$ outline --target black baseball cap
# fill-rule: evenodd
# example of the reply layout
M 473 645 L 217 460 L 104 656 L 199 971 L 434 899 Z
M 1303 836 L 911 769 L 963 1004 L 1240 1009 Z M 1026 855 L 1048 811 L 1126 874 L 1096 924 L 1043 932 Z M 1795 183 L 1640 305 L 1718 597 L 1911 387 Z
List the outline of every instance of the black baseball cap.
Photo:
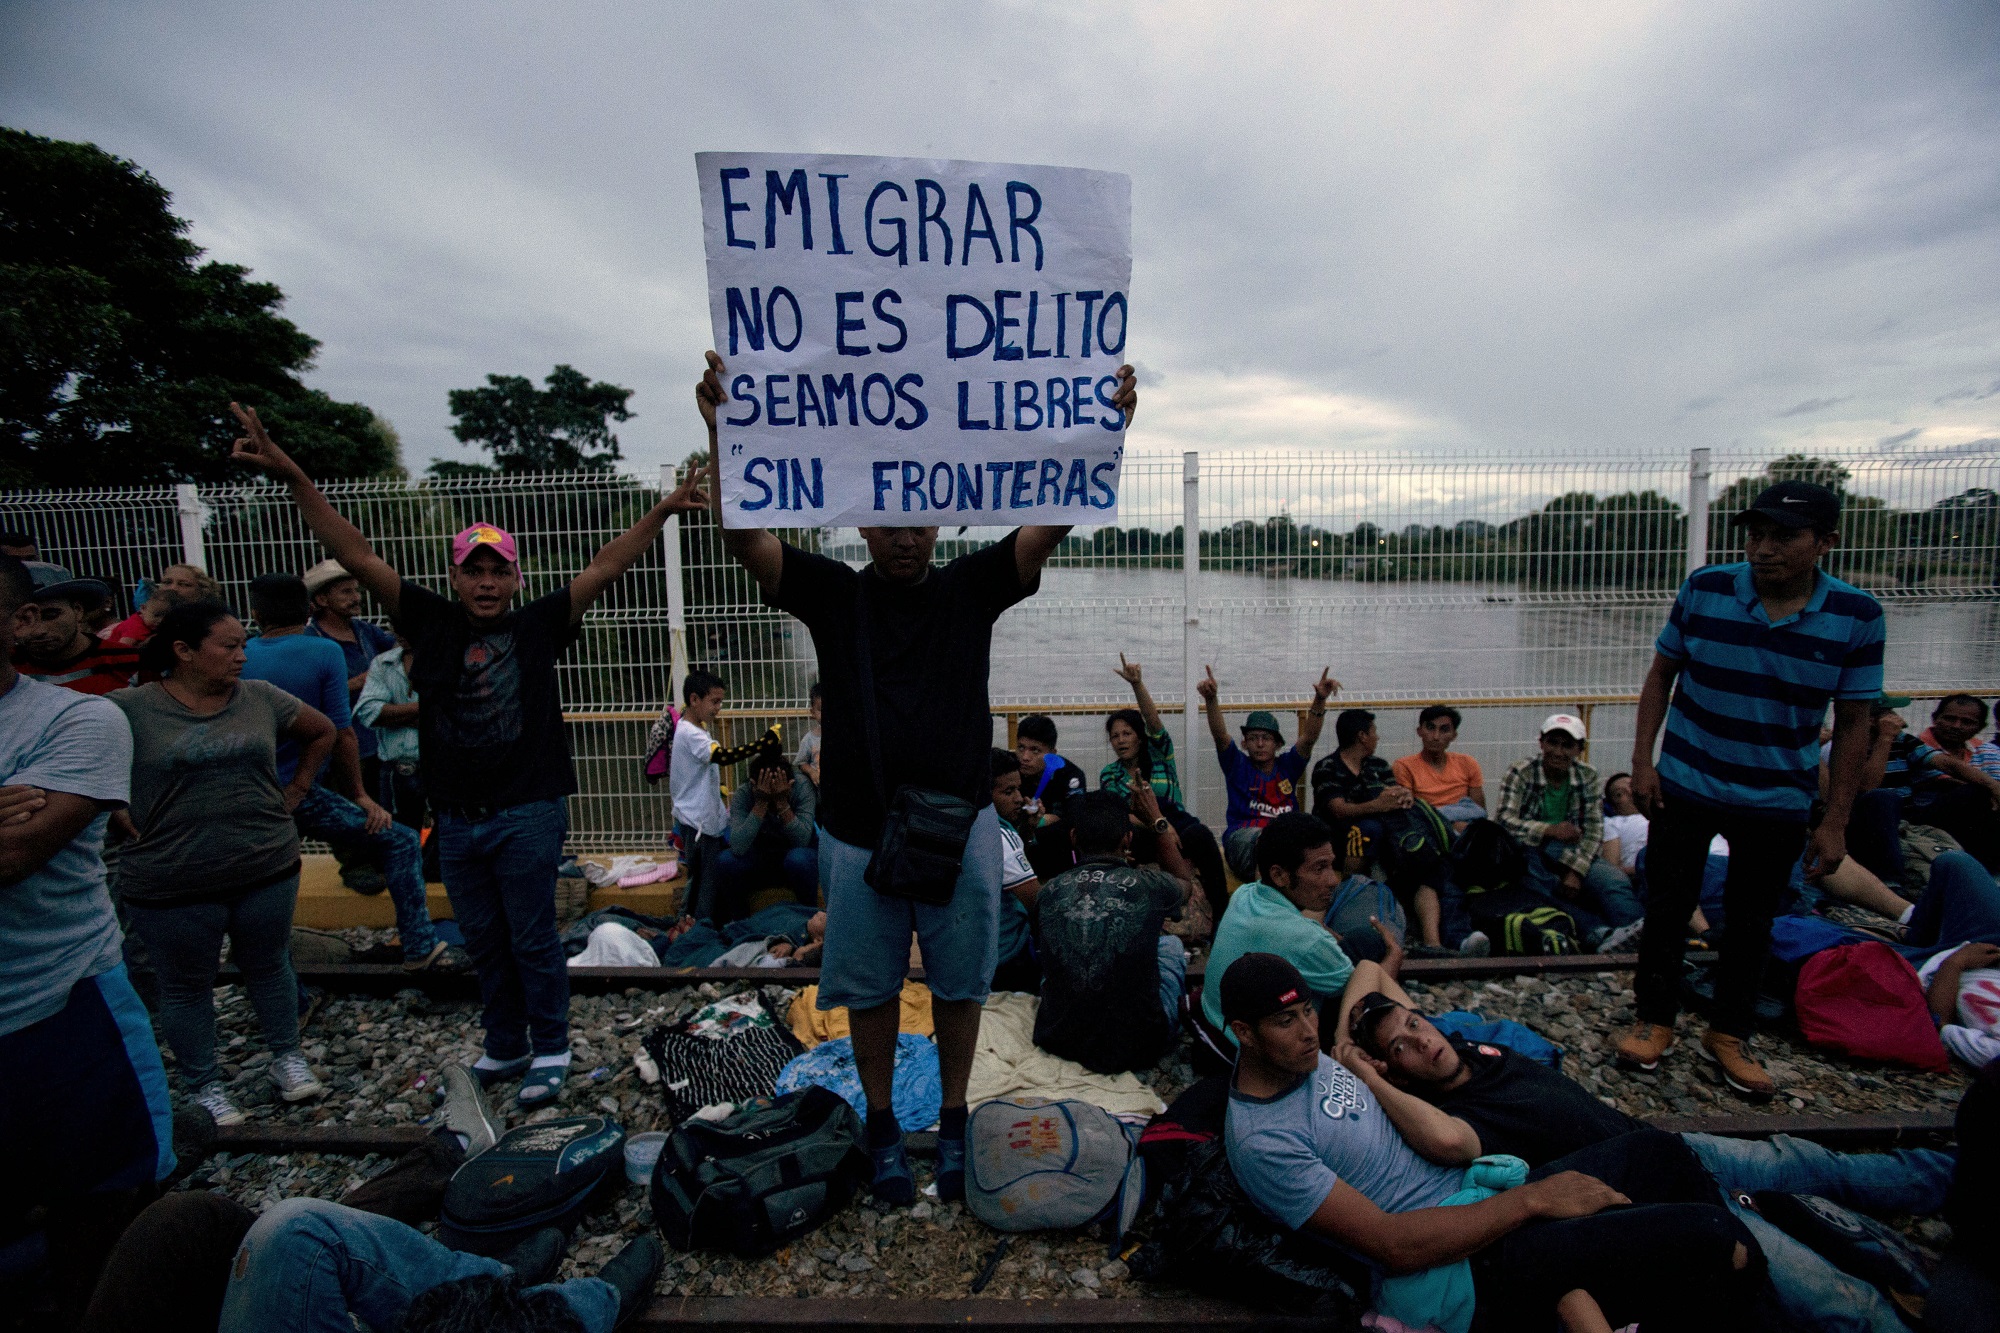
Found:
M 1373 1037 L 1380 1019 L 1391 1012 L 1402 1011 L 1406 1007 L 1378 990 L 1362 996 L 1355 1005 L 1350 1014 L 1350 1037 L 1372 1054 L 1377 1054 Z
M 1733 517 L 1732 526 L 1744 524 L 1753 516 L 1761 516 L 1793 529 L 1812 527 L 1823 532 L 1837 528 L 1841 506 L 1839 498 L 1828 488 L 1804 481 L 1783 481 L 1768 487 L 1757 496 L 1750 506 Z
M 1220 1002 L 1225 1024 L 1239 1020 L 1253 1024 L 1308 996 L 1303 978 L 1295 966 L 1276 954 L 1254 952 L 1245 954 L 1232 962 L 1221 979 Z

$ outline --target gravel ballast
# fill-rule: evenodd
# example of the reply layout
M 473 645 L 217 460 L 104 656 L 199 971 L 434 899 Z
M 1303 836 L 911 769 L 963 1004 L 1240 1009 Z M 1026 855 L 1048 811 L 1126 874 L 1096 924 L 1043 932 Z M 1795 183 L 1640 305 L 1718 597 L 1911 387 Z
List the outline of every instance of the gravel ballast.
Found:
M 1652 1076 L 1618 1070 L 1608 1055 L 1618 1033 L 1633 1020 L 1632 975 L 1628 972 L 1409 985 L 1412 996 L 1430 1012 L 1461 1009 L 1521 1022 L 1565 1048 L 1564 1070 L 1602 1098 L 1636 1116 L 1950 1112 L 1970 1079 L 1960 1066 L 1940 1075 L 1861 1062 L 1812 1050 L 1794 1035 L 1761 1035 L 1754 1048 L 1783 1088 L 1780 1097 L 1761 1105 L 1735 1096 L 1698 1052 L 1699 1018 L 1683 1016 L 1680 1044 Z M 438 1070 L 479 1055 L 478 1007 L 470 1001 L 429 999 L 413 988 L 388 999 L 330 996 L 305 1034 L 304 1053 L 330 1089 L 325 1098 L 291 1107 L 277 1100 L 265 1073 L 269 1058 L 239 987 L 216 992 L 225 1074 L 240 1105 L 258 1124 L 424 1125 L 434 1114 Z M 910 1208 L 877 1209 L 864 1197 L 821 1230 L 767 1259 L 751 1262 L 712 1252 L 670 1253 L 659 1293 L 688 1295 L 964 1297 L 1003 1239 L 954 1205 L 923 1198 Z M 657 1024 L 674 1021 L 716 997 L 750 987 L 714 985 L 572 998 L 572 1073 L 558 1107 L 537 1110 L 534 1118 L 602 1111 L 633 1132 L 664 1127 L 661 1090 L 641 1082 L 631 1060 L 642 1036 Z M 1037 1233 L 1014 1236 L 982 1294 L 994 1297 L 1102 1297 L 1176 1293 L 1132 1279 L 1103 1241 L 1079 1235 Z M 388 1165 L 388 1158 L 304 1154 L 276 1157 L 245 1155 L 210 1158 L 183 1187 L 222 1189 L 255 1209 L 295 1194 L 332 1199 Z M 653 1226 L 643 1187 L 633 1186 L 584 1222 L 563 1273 L 591 1273 L 629 1238 Z M 1194 1078 L 1186 1046 L 1142 1077 L 1168 1101 Z M 510 1125 L 530 1119 L 511 1105 L 511 1088 L 502 1085 L 494 1099 Z M 1940 1221 L 1909 1223 L 1912 1233 L 1934 1246 L 1944 1235 Z M 919 1187 L 929 1181 L 928 1165 L 917 1163 Z

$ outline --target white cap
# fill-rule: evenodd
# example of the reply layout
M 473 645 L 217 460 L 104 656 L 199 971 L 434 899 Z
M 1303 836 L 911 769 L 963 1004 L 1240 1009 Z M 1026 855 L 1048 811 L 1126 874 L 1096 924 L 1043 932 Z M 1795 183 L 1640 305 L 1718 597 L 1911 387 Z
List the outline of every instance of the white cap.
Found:
M 315 565 L 302 576 L 309 595 L 315 594 L 338 581 L 353 576 L 337 560 L 327 559 Z
M 1582 720 L 1576 716 L 1564 713 L 1558 713 L 1548 716 L 1542 723 L 1538 734 L 1545 734 L 1552 731 L 1561 731 L 1580 741 L 1586 740 L 1586 728 Z

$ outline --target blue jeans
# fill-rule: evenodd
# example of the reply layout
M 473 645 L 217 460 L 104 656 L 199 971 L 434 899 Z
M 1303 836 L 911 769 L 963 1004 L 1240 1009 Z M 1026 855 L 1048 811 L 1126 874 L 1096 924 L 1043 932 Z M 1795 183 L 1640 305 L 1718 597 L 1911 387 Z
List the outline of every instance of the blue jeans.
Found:
M 357 805 L 322 786 L 314 786 L 293 813 L 301 833 L 341 848 L 365 849 L 381 857 L 389 897 L 393 904 L 405 959 L 423 960 L 435 949 L 436 936 L 429 914 L 422 868 L 422 848 L 419 833 L 393 821 L 383 832 L 371 834 L 366 831 L 366 816 Z
M 1371 916 L 1380 920 L 1399 943 L 1407 936 L 1406 910 L 1388 887 L 1363 876 L 1349 875 L 1335 890 L 1322 923 L 1339 937 L 1343 951 L 1354 961 L 1382 961 L 1387 955 L 1388 941 L 1370 922 Z
M 817 908 L 819 895 L 819 853 L 815 847 L 791 848 L 781 852 L 767 848 L 757 848 L 745 857 L 724 846 L 709 860 L 705 874 L 712 877 L 715 887 L 712 922 L 718 925 L 745 914 L 751 893 L 777 883 L 786 887 L 800 904 Z
M 512 1270 L 496 1260 L 449 1249 L 399 1221 L 317 1199 L 288 1198 L 268 1209 L 250 1229 L 232 1265 L 217 1333 L 353 1333 L 355 1317 L 374 1330 L 397 1329 L 415 1297 L 441 1284 L 479 1275 L 507 1276 Z M 529 1290 L 555 1290 L 589 1333 L 609 1333 L 618 1315 L 619 1296 L 610 1284 L 598 1278 L 581 1278 Z
M 1170 1032 L 1178 1037 L 1180 1023 L 1180 1003 L 1186 989 L 1186 974 L 1188 959 L 1185 947 L 1178 937 L 1162 934 L 1157 941 L 1160 998 L 1168 1019 Z
M 843 842 L 821 826 L 819 833 L 820 880 L 827 893 L 827 927 L 817 1008 L 869 1009 L 898 1000 L 907 974 L 911 934 L 917 934 L 928 985 L 935 999 L 985 1001 L 997 963 L 997 926 L 1002 844 L 997 813 L 989 806 L 980 810 L 965 848 L 961 872 L 950 901 L 936 906 L 878 894 L 863 878 L 873 851 Z
M 1929 1150 L 1903 1150 L 1890 1153 L 1836 1153 L 1812 1142 L 1781 1134 L 1762 1141 L 1689 1133 L 1681 1136 L 1722 1188 L 1731 1208 L 1756 1236 L 1764 1252 L 1780 1306 L 1799 1326 L 1828 1330 L 1872 1330 L 1876 1333 L 1898 1333 L 1906 1327 L 1890 1302 L 1869 1283 L 1848 1275 L 1735 1200 L 1738 1194 L 1767 1190 L 1818 1195 L 1850 1207 L 1871 1211 L 1929 1214 L 1940 1210 L 1956 1164 L 1950 1154 Z
M 1933 862 L 1929 886 L 1917 903 L 1905 936 L 1907 951 L 1924 956 L 1971 941 L 2000 942 L 2000 884 L 1970 853 L 1946 851 Z
M 1550 842 L 1537 849 L 1526 849 L 1526 884 L 1554 904 L 1572 915 L 1586 940 L 1595 931 L 1628 925 L 1643 919 L 1645 910 L 1627 875 L 1600 858 L 1593 862 L 1576 897 L 1567 899 L 1560 891 L 1562 876 L 1570 869 L 1558 859 L 1559 853 L 1575 845 Z
M 440 812 L 436 828 L 445 885 L 481 985 L 485 1054 L 497 1061 L 515 1060 L 529 1054 L 560 1055 L 569 1051 L 567 1012 L 569 993 L 566 959 L 556 926 L 554 887 L 568 825 L 564 802 L 551 800 L 503 808 L 476 824 L 450 812 Z

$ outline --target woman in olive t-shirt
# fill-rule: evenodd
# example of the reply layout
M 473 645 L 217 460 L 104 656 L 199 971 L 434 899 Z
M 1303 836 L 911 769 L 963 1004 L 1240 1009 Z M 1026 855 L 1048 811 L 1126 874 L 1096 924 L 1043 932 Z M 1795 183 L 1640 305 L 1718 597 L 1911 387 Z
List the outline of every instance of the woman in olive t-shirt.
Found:
M 324 1091 L 299 1051 L 296 981 L 289 961 L 289 936 L 299 876 L 299 840 L 291 812 L 308 791 L 332 747 L 335 731 L 326 716 L 266 682 L 241 680 L 246 632 L 235 616 L 219 602 L 202 601 L 173 608 L 142 651 L 142 666 L 164 679 L 108 696 L 125 712 L 133 733 L 134 757 L 129 815 L 118 823 L 128 838 L 119 861 L 119 893 L 157 965 L 161 991 L 160 1024 L 192 1098 L 224 1126 L 244 1120 L 218 1075 L 213 994 L 225 934 L 272 1056 L 270 1074 L 284 1100 L 297 1101 Z M 299 742 L 302 750 L 294 781 L 281 789 L 276 776 L 276 748 L 281 736 Z

